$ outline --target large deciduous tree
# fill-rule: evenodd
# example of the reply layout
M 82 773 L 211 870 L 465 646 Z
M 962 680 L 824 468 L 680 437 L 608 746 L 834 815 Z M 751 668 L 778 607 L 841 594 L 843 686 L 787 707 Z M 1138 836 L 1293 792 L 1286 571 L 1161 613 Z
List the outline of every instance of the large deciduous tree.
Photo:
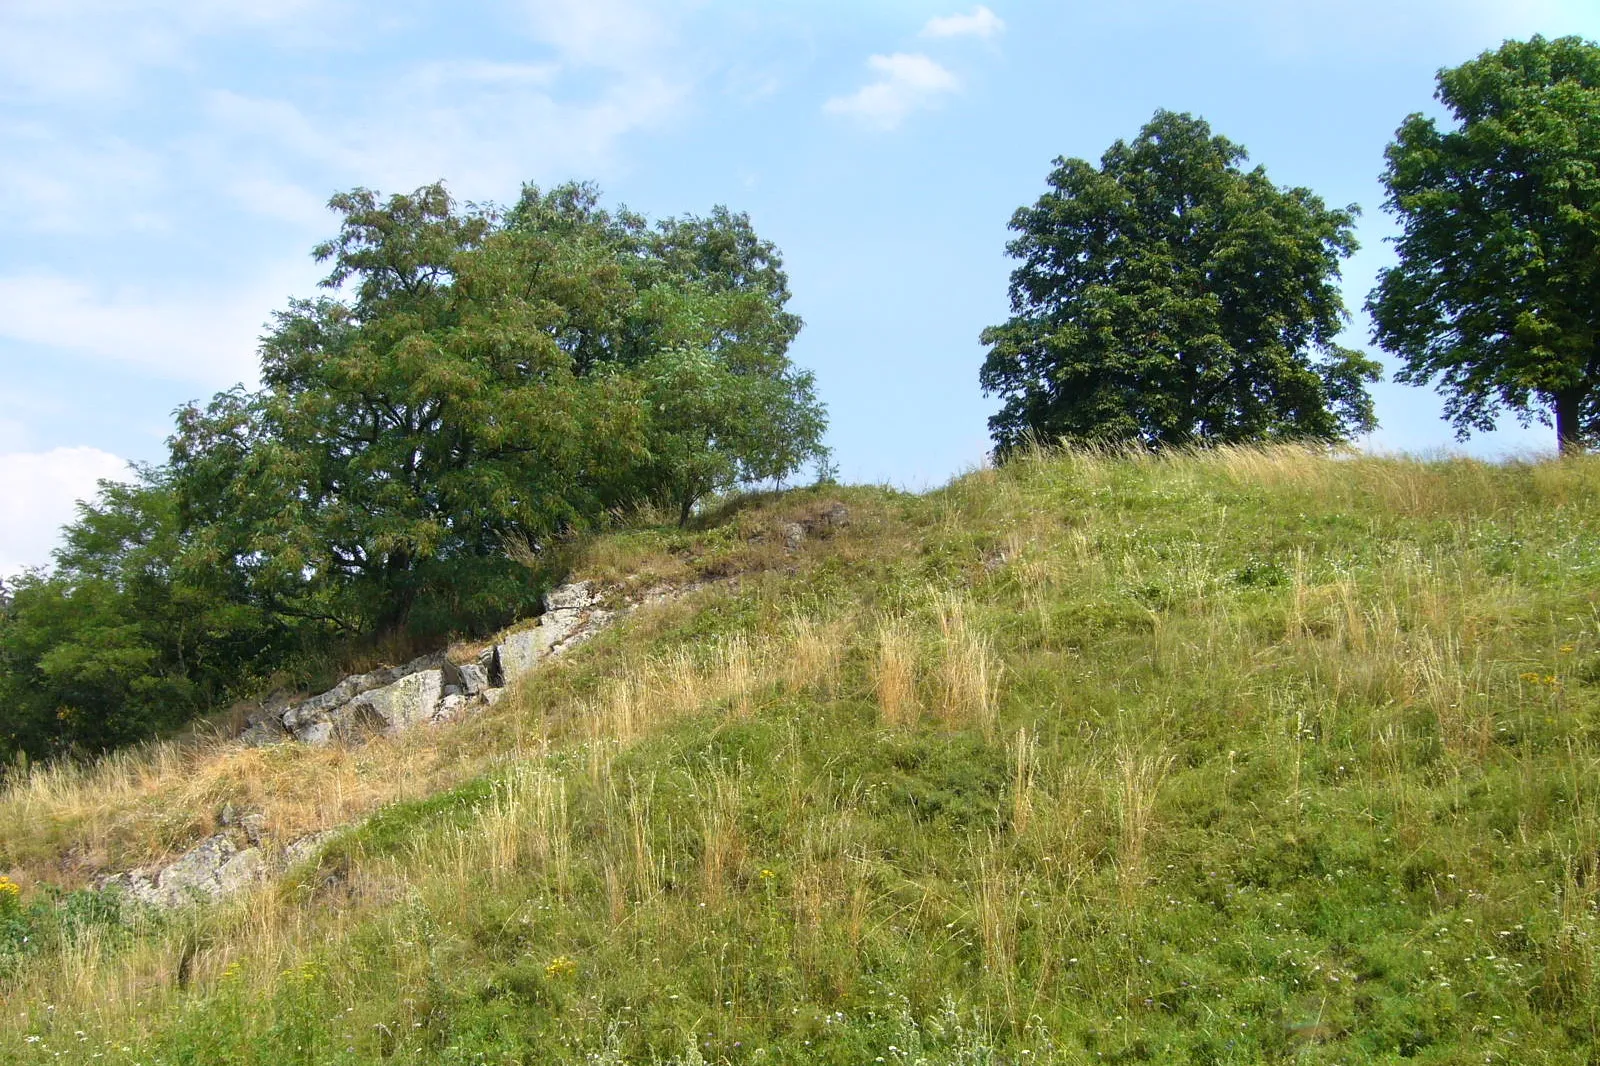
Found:
M 1450 112 L 1454 127 L 1442 131 L 1435 119 L 1414 113 L 1403 122 L 1387 152 L 1387 208 L 1399 218 L 1398 264 L 1384 271 L 1368 300 L 1376 341 L 1405 360 L 1397 379 L 1419 385 L 1436 381 L 1459 436 L 1493 428 L 1500 411 L 1510 410 L 1521 422 L 1554 420 L 1562 453 L 1580 451 L 1600 433 L 1600 46 L 1575 37 L 1534 39 L 1510 43 L 1438 75 L 1436 97 Z
M 982 388 L 1005 401 L 989 425 L 1001 454 L 1027 439 L 1120 442 L 1159 446 L 1298 438 L 1337 440 L 1372 427 L 1372 406 L 1364 385 L 1378 375 L 1375 362 L 1334 342 L 1346 316 L 1337 284 L 1340 262 L 1354 250 L 1353 208 L 1331 209 L 1307 189 L 1276 187 L 1260 166 L 1244 171 L 1245 151 L 1190 115 L 1159 111 L 1132 142 L 1117 141 L 1096 166 L 1083 159 L 1057 159 L 1042 198 L 1014 214 L 1008 252 L 1021 262 L 1010 277 L 1011 319 L 981 334 L 989 352 L 979 375 Z
M 243 576 L 260 606 L 350 631 L 391 628 L 423 612 L 431 629 L 504 617 L 535 591 L 504 549 L 508 543 L 535 544 L 641 502 L 667 503 L 686 516 L 700 498 L 744 480 L 782 476 L 821 451 L 822 415 L 809 376 L 791 367 L 786 352 L 801 323 L 784 308 L 789 292 L 777 250 L 755 234 L 746 217 L 723 209 L 651 225 L 634 213 L 603 211 L 591 187 L 528 188 L 511 210 L 460 208 L 438 184 L 385 200 L 363 189 L 333 198 L 344 219 L 339 235 L 317 249 L 336 295 L 290 304 L 263 342 L 262 391 L 223 393 L 208 406 L 181 411 L 171 461 L 194 538 L 192 553 Z

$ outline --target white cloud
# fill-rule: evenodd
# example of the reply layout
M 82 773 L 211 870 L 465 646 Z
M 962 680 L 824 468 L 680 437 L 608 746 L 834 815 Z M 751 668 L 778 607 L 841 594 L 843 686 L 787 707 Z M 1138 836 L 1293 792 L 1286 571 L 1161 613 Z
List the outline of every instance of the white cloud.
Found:
M 168 178 L 168 167 L 157 153 L 117 135 L 74 136 L 45 122 L 0 122 L 0 223 L 34 231 L 103 233 L 110 229 L 159 229 L 158 218 L 147 205 Z
M 1005 27 L 1004 21 L 985 5 L 978 5 L 971 13 L 931 18 L 921 30 L 921 36 L 929 38 L 949 38 L 969 36 L 988 39 L 1000 33 Z
M 341 4 L 305 0 L 144 0 L 131 4 L 124 0 L 7 0 L 0 4 L 0 95 L 27 99 L 112 101 L 125 96 L 139 70 L 180 67 L 190 62 L 193 46 L 199 39 L 237 32 L 260 33 L 267 30 L 293 37 L 309 32 L 328 37 Z
M 926 55 L 920 54 L 897 53 L 889 55 L 872 55 L 867 64 L 879 77 L 851 94 L 832 98 L 824 104 L 825 112 L 853 117 L 872 127 L 885 130 L 895 128 L 912 110 L 933 105 L 939 97 L 960 90 L 960 82 L 953 73 Z
M 126 479 L 128 472 L 125 460 L 94 447 L 63 447 L 40 453 L 0 453 L 0 576 L 16 573 L 25 567 L 49 564 L 51 551 L 57 544 L 60 527 L 75 518 L 75 501 L 93 498 L 99 479 Z
M 639 3 L 634 0 L 525 0 L 523 7 L 530 32 L 537 39 L 555 49 L 562 63 L 596 67 L 626 72 L 636 70 L 641 62 L 662 56 L 674 41 L 674 28 L 664 9 L 676 5 Z
M 134 367 L 166 379 L 216 388 L 255 380 L 257 343 L 272 309 L 282 307 L 288 294 L 310 288 L 307 269 L 280 271 L 232 291 L 221 287 L 155 292 L 131 286 L 107 292 L 70 279 L 44 274 L 0 275 L 0 338 L 82 354 L 93 359 Z
M 566 99 L 552 90 L 546 69 L 428 65 L 384 87 L 381 96 L 328 113 L 309 113 L 290 101 L 253 98 L 229 92 L 213 93 L 207 110 L 216 130 L 211 165 L 237 173 L 227 184 L 251 208 L 276 217 L 315 220 L 322 201 L 297 184 L 265 176 L 286 168 L 300 175 L 314 174 L 329 189 L 356 184 L 400 192 L 444 177 L 454 193 L 469 199 L 512 197 L 524 179 L 552 180 L 575 173 L 593 174 L 611 165 L 618 144 L 630 134 L 667 125 L 678 115 L 691 89 L 676 79 L 642 70 L 610 80 L 584 99 Z

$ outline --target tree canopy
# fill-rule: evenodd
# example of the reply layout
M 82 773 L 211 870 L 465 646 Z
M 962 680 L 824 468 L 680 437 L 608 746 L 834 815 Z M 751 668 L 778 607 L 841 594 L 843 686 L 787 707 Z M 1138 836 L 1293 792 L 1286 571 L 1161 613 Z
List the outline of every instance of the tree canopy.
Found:
M 1600 47 L 1576 37 L 1536 38 L 1503 46 L 1438 75 L 1436 97 L 1449 110 L 1454 126 L 1442 131 L 1435 119 L 1416 113 L 1404 120 L 1387 152 L 1387 207 L 1401 222 L 1397 265 L 1384 271 L 1368 300 L 1376 341 L 1405 360 L 1397 379 L 1415 384 L 1435 383 L 1446 399 L 1446 413 L 1461 437 L 1494 427 L 1498 413 L 1508 410 L 1523 422 L 1554 419 L 1562 451 L 1580 450 L 1600 433 L 1600 106 Z
M 682 523 L 702 498 L 742 483 L 784 477 L 823 457 L 824 413 L 810 377 L 786 356 L 798 329 L 778 249 L 756 234 L 747 216 L 724 209 L 652 223 L 628 210 L 606 211 L 592 186 L 527 187 L 512 207 L 457 205 L 439 184 L 385 199 L 362 188 L 332 198 L 343 224 L 314 254 L 330 266 L 322 298 L 290 301 L 261 339 L 261 388 L 236 388 L 178 410 L 167 465 L 138 472 L 134 485 L 107 484 L 69 529 L 54 574 L 24 575 L 0 610 L 0 741 L 31 752 L 112 745 L 180 721 L 261 677 L 293 654 L 336 640 L 481 630 L 534 608 L 544 578 L 526 565 L 527 552 L 641 506 L 665 507 Z
M 1083 159 L 1057 159 L 1043 197 L 1013 215 L 1008 253 L 1020 261 L 1010 280 L 1011 319 L 981 334 L 989 351 L 979 375 L 983 390 L 1005 400 L 989 424 L 998 451 L 1005 452 L 1027 439 L 1132 442 L 1155 446 L 1294 438 L 1339 439 L 1370 428 L 1374 421 L 1365 383 L 1377 377 L 1376 363 L 1333 342 L 1347 317 L 1337 285 L 1340 262 L 1354 251 L 1353 208 L 1331 209 L 1307 189 L 1275 187 L 1262 168 L 1241 169 L 1247 152 L 1190 115 L 1159 111 L 1132 142 L 1117 141 L 1096 166 Z

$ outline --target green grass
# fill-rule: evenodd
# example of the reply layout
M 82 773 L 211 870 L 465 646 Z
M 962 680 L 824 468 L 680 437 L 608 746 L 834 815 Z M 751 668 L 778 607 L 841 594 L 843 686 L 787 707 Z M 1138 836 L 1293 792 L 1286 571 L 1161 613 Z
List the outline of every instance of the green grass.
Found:
M 38 929 L 35 942 L 0 941 L 0 1062 L 187 1063 L 1467 1063 L 1588 1063 L 1600 1059 L 1595 934 L 1600 875 L 1600 463 L 1584 461 L 1523 465 L 1328 458 L 1286 451 L 1229 451 L 1161 459 L 1082 454 L 1030 458 L 918 498 L 855 491 L 851 530 L 698 602 L 608 633 L 474 736 L 503 753 L 491 770 L 433 798 L 388 805 L 287 880 L 236 902 L 160 919 L 74 902 L 75 919 L 33 888 L 0 925 Z M 696 535 L 641 529 L 593 549 L 592 572 L 680 574 L 695 551 L 773 561 L 755 532 L 799 498 L 775 497 Z

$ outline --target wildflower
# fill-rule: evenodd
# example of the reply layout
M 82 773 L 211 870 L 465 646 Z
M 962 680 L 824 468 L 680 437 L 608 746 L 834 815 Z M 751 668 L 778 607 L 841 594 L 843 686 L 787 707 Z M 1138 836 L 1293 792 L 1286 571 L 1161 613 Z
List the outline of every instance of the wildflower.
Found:
M 768 882 L 774 879 L 776 876 L 775 872 L 769 868 L 762 868 L 758 874 L 763 882 Z
M 546 976 L 552 979 L 560 979 L 577 973 L 578 965 L 575 960 L 565 955 L 558 955 L 549 962 L 545 968 Z
M 1560 645 L 1560 653 L 1565 654 L 1572 654 L 1575 650 L 1575 645 L 1571 643 Z
M 14 900 L 20 896 L 21 892 L 20 887 L 8 877 L 0 874 L 0 900 Z

